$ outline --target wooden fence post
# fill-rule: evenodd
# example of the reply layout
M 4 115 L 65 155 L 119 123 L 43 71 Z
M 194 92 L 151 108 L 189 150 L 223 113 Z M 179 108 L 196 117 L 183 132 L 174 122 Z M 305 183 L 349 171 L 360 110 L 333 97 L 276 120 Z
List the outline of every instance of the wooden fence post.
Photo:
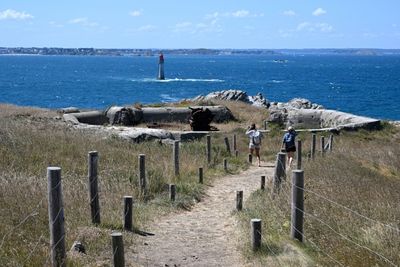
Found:
M 239 211 L 241 211 L 243 206 L 243 191 L 236 191 L 236 209 Z
M 237 137 L 235 133 L 233 136 L 233 151 L 236 151 L 237 149 Z
M 48 191 L 48 208 L 49 220 L 51 256 L 51 266 L 55 267 L 62 266 L 62 267 L 66 266 L 65 240 L 64 217 L 63 200 L 61 178 L 61 168 L 57 167 L 47 167 Z
M 252 154 L 249 153 L 248 156 L 248 161 L 251 165 L 252 163 Z
M 179 153 L 179 146 L 180 142 L 178 141 L 174 141 L 173 148 L 173 156 L 174 168 L 174 172 L 175 176 L 179 176 L 180 172 Z
M 231 154 L 231 150 L 228 137 L 224 137 L 225 147 L 226 145 L 226 150 L 230 156 Z
M 225 157 L 223 160 L 224 171 L 227 172 L 228 170 L 228 165 L 227 160 Z
M 303 215 L 304 207 L 304 170 L 293 170 L 292 180 L 292 184 L 291 217 L 291 238 L 299 240 L 301 242 L 303 242 L 303 225 L 304 213 Z
M 203 169 L 201 166 L 199 169 L 199 173 L 198 171 L 199 175 L 199 183 L 202 184 L 203 184 Z
M 266 119 L 264 122 L 264 130 L 268 130 L 268 122 Z
M 140 192 L 143 197 L 146 197 L 146 191 L 147 183 L 146 179 L 145 160 L 145 155 L 143 154 L 139 154 L 138 161 L 139 159 L 139 182 Z
M 261 190 L 265 190 L 265 176 L 261 176 Z
M 90 151 L 88 154 L 88 167 L 89 197 L 91 212 L 92 223 L 95 224 L 100 224 L 100 207 L 99 203 L 98 184 L 98 152 L 96 151 Z
M 133 197 L 131 196 L 124 196 L 124 230 L 131 231 L 133 230 L 132 216 L 133 206 Z
M 334 138 L 332 133 L 329 138 L 329 151 L 332 152 L 333 150 L 333 140 Z
M 297 142 L 297 169 L 302 169 L 302 142 L 303 141 L 299 140 Z
M 173 203 L 175 201 L 176 191 L 176 185 L 174 184 L 170 184 L 169 187 L 169 193 L 170 199 Z
M 313 160 L 315 159 L 316 143 L 316 135 L 314 132 L 312 135 L 311 151 L 311 159 Z
M 254 251 L 258 250 L 261 246 L 262 231 L 261 226 L 261 219 L 251 219 L 251 238 L 252 250 Z
M 118 232 L 115 232 L 111 234 L 112 238 L 113 258 L 113 266 L 116 267 L 123 267 L 125 266 L 124 253 L 124 247 L 123 242 L 122 233 Z
M 324 155 L 325 151 L 325 137 L 323 136 L 322 135 L 320 140 L 321 150 L 321 154 Z
M 208 135 L 206 137 L 206 143 L 207 141 L 206 145 L 207 161 L 209 165 L 211 162 L 211 137 L 212 136 Z
M 273 180 L 273 189 L 272 187 L 273 193 L 277 193 L 279 191 L 282 179 L 285 179 L 286 173 L 286 153 L 280 152 L 277 155 Z

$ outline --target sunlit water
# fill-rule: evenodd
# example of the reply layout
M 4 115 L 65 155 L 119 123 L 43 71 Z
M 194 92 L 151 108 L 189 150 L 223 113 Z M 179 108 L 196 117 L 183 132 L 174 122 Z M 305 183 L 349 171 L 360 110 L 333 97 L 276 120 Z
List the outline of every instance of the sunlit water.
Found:
M 158 57 L 101 57 L 79 56 L 0 56 L 0 102 L 29 106 L 56 108 L 71 106 L 101 109 L 113 104 L 119 105 L 138 103 L 171 102 L 223 89 L 241 89 L 252 95 L 260 92 L 271 101 L 287 101 L 296 97 L 303 97 L 329 108 L 377 118 L 400 120 L 400 56 L 318 56 L 314 55 L 298 56 L 283 55 L 277 56 L 180 56 L 165 55 L 165 81 L 156 81 Z

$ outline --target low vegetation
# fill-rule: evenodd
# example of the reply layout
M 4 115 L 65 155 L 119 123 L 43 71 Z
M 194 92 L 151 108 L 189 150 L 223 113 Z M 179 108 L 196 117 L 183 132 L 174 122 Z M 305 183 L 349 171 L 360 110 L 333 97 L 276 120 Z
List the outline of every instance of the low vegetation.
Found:
M 206 164 L 205 139 L 181 144 L 181 176 L 173 176 L 172 157 L 172 147 L 155 141 L 137 144 L 113 138 L 104 138 L 75 130 L 65 125 L 55 111 L 0 105 L 0 261 L 3 266 L 41 266 L 49 264 L 49 242 L 46 169 L 49 165 L 62 167 L 67 250 L 76 239 L 82 241 L 86 247 L 87 254 L 68 253 L 68 266 L 84 266 L 89 265 L 110 266 L 111 246 L 110 233 L 115 230 L 122 230 L 122 196 L 131 194 L 134 199 L 134 224 L 136 229 L 146 231 L 150 222 L 165 214 L 189 208 L 204 197 L 205 186 L 198 183 L 197 171 L 199 167 L 204 167 L 206 185 L 225 174 L 222 165 L 223 158 L 229 158 L 229 172 L 235 173 L 246 169 L 247 141 L 242 130 L 254 121 L 260 128 L 267 113 L 245 104 L 219 102 L 227 106 L 238 120 L 232 122 L 214 125 L 222 131 L 212 134 L 213 158 L 211 165 Z M 245 204 L 244 212 L 236 213 L 243 235 L 243 240 L 248 240 L 243 246 L 244 255 L 252 262 L 256 261 L 269 266 L 388 266 L 400 264 L 400 223 L 399 195 L 400 189 L 400 135 L 394 127 L 385 124 L 382 131 L 344 132 L 335 137 L 333 152 L 322 157 L 318 154 L 314 161 L 307 161 L 311 136 L 307 133 L 301 133 L 299 137 L 303 140 L 303 163 L 305 174 L 305 203 L 304 245 L 290 239 L 290 176 L 282 186 L 281 193 L 272 198 L 269 184 L 266 192 L 256 191 Z M 91 224 L 87 185 L 87 153 L 93 150 L 99 151 L 99 168 L 101 224 L 97 226 Z M 275 160 L 276 152 L 280 150 L 281 134 L 279 127 L 273 126 L 263 143 L 262 158 L 271 162 Z M 251 218 L 261 218 L 263 222 L 263 244 L 260 251 L 253 253 L 249 248 L 249 222 Z M 138 185 L 138 154 L 145 154 L 150 198 L 147 202 L 139 198 Z M 239 158 L 229 157 L 225 149 L 223 138 L 234 134 L 238 136 Z M 173 203 L 169 202 L 165 184 L 177 183 L 177 200 Z M 123 239 L 127 247 L 136 243 L 136 234 L 126 232 Z M 188 129 L 186 124 L 170 126 L 176 129 Z
M 223 158 L 229 158 L 229 172 L 235 173 L 248 167 L 245 162 L 246 141 L 241 126 L 247 124 L 249 116 L 242 112 L 241 108 L 231 107 L 238 121 L 215 126 L 223 130 L 228 129 L 238 133 L 239 158 L 228 157 L 223 140 L 225 133 L 216 132 L 212 137 L 213 153 L 212 163 L 207 165 L 205 140 L 184 143 L 181 147 L 181 176 L 175 177 L 173 173 L 172 158 L 172 147 L 155 141 L 136 144 L 113 138 L 106 139 L 78 131 L 66 126 L 55 111 L 0 105 L 0 236 L 0 261 L 2 266 L 41 266 L 49 264 L 49 229 L 48 224 L 46 167 L 51 166 L 58 166 L 62 168 L 62 184 L 64 201 L 66 234 L 66 247 L 69 248 L 76 239 L 85 243 L 87 255 L 70 254 L 68 262 L 71 266 L 93 264 L 109 266 L 111 257 L 110 234 L 113 230 L 122 230 L 123 195 L 132 195 L 134 199 L 134 224 L 136 228 L 146 231 L 146 225 L 157 217 L 170 212 L 176 212 L 180 209 L 188 209 L 203 197 L 205 186 L 198 183 L 198 167 L 204 167 L 205 184 L 209 184 L 216 177 L 221 176 L 225 173 L 222 164 Z M 96 227 L 91 224 L 87 184 L 87 153 L 93 150 L 99 151 L 99 179 L 101 215 L 101 225 Z M 145 202 L 139 198 L 138 185 L 138 154 L 145 154 L 150 200 Z M 169 201 L 165 185 L 174 182 L 177 186 L 177 199 L 173 204 Z M 127 246 L 135 243 L 135 234 L 127 232 L 123 239 Z
M 271 184 L 266 192 L 256 191 L 248 201 L 243 213 L 237 214 L 241 222 L 244 237 L 248 239 L 243 249 L 248 258 L 254 260 L 254 255 L 260 262 L 273 266 L 394 266 L 400 265 L 400 209 L 398 208 L 400 187 L 400 135 L 395 127 L 385 123 L 381 131 L 371 132 L 363 130 L 356 132 L 343 132 L 334 138 L 333 151 L 322 157 L 318 152 L 314 161 L 304 160 L 310 151 L 311 134 L 300 134 L 299 138 L 303 140 L 303 165 L 305 181 L 305 196 L 304 245 L 290 239 L 290 213 L 291 175 L 288 171 L 288 177 L 279 194 L 272 197 L 270 192 Z M 249 250 L 249 222 L 251 218 L 261 218 L 263 222 L 263 245 L 260 251 L 254 254 Z M 279 143 L 281 135 L 270 135 L 272 144 Z

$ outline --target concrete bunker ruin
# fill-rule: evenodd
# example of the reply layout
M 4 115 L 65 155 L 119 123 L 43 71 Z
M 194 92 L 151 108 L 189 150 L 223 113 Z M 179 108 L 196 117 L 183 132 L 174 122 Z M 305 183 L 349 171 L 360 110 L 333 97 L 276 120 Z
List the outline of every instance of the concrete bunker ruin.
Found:
M 234 119 L 234 117 L 229 109 L 224 106 L 195 106 L 186 108 L 176 107 L 145 107 L 140 109 L 128 107 L 113 106 L 104 111 L 92 111 L 69 113 L 63 115 L 64 120 L 73 123 L 84 123 L 92 125 L 103 125 L 108 124 L 113 125 L 134 126 L 141 123 L 170 122 L 188 123 L 193 109 L 200 109 L 209 110 L 212 115 L 212 122 L 219 123 L 226 122 Z
M 124 139 L 129 139 L 135 142 L 140 142 L 146 140 L 156 139 L 185 140 L 198 138 L 205 135 L 212 127 L 203 129 L 191 127 L 193 131 L 172 131 L 161 129 L 157 129 L 157 126 L 166 123 L 186 123 L 192 126 L 194 117 L 194 111 L 203 110 L 208 124 L 212 122 L 217 123 L 223 123 L 234 119 L 234 117 L 229 109 L 224 106 L 203 106 L 181 107 L 147 107 L 139 108 L 129 107 L 113 106 L 103 111 L 91 111 L 67 113 L 69 109 L 65 109 L 66 111 L 63 117 L 64 121 L 71 123 L 75 128 L 84 129 L 109 134 L 116 135 Z M 147 124 L 146 128 L 135 127 L 142 123 Z

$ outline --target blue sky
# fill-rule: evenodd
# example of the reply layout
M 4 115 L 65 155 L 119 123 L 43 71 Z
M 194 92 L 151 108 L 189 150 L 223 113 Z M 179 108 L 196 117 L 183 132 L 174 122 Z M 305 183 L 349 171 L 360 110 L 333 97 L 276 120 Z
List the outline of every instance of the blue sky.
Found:
M 116 48 L 264 48 L 268 49 L 279 48 L 400 48 L 400 0 L 351 0 L 347 1 L 287 0 L 204 0 L 200 1 L 180 0 L 157 1 L 153 0 L 137 1 L 72 0 L 66 1 L 34 0 L 0 0 L 0 46 L 77 47 Z

